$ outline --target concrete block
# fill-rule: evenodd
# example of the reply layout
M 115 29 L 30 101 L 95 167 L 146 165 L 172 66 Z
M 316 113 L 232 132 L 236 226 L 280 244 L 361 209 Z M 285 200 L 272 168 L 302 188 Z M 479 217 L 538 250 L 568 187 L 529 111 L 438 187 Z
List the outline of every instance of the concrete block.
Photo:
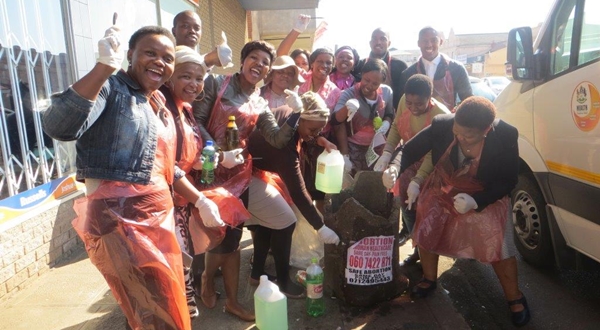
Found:
M 20 255 L 17 251 L 17 249 L 13 249 L 15 250 L 8 250 L 1 258 L 2 262 L 1 263 L 6 266 L 14 264 L 16 260 L 17 261 L 19 259 Z
M 11 292 L 12 290 L 16 289 L 29 278 L 29 275 L 27 269 L 24 269 L 19 272 L 18 272 L 13 276 L 6 281 L 7 291 L 7 292 Z
M 14 264 L 11 264 L 1 269 L 0 270 L 0 283 L 5 283 L 9 279 L 15 275 L 16 273 L 15 269 Z
M 38 247 L 35 251 L 36 260 L 39 260 L 45 256 L 48 255 L 50 249 L 50 245 L 52 245 L 48 242 L 49 243 L 44 243 L 42 246 Z
M 77 237 L 73 237 L 63 244 L 63 253 L 68 254 L 69 254 L 78 249 L 79 245 L 79 242 Z
M 52 238 L 54 234 L 52 230 L 52 229 L 45 231 L 42 236 L 43 242 L 44 243 L 48 243 L 52 241 Z
M 26 268 L 30 265 L 35 262 L 35 254 L 33 251 L 30 253 L 25 255 L 17 260 L 16 259 L 15 266 L 15 270 L 16 272 L 20 272 L 21 270 Z
M 51 245 L 52 249 L 61 248 L 64 243 L 69 240 L 69 234 L 68 232 L 64 232 L 54 236 L 51 241 Z
M 26 254 L 33 253 L 38 248 L 44 244 L 44 240 L 42 236 L 37 236 L 32 238 L 28 241 L 24 243 L 24 250 Z
M 0 283 L 0 299 L 7 295 L 8 291 L 7 292 L 6 284 L 4 283 Z

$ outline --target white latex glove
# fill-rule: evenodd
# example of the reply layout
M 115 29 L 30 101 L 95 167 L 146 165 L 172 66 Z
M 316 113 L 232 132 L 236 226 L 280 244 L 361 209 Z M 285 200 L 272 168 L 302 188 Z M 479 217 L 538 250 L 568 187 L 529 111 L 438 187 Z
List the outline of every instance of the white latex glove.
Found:
M 195 206 L 198 210 L 200 215 L 203 222 L 206 227 L 222 227 L 226 225 L 221 218 L 219 213 L 218 206 L 211 200 L 207 198 L 201 193 L 200 196 L 196 202 L 195 201 Z
M 107 65 L 115 69 L 120 69 L 124 58 L 124 54 L 121 50 L 120 35 L 120 29 L 114 25 L 105 31 L 104 37 L 98 41 L 98 49 L 99 57 L 96 62 Z
M 392 189 L 398 177 L 398 173 L 396 168 L 392 166 L 385 170 L 382 175 L 382 181 L 384 186 L 388 189 Z
M 455 195 L 453 199 L 454 199 L 454 206 L 457 211 L 461 214 L 464 214 L 473 209 L 476 209 L 478 206 L 475 200 L 469 195 L 465 193 L 460 193 L 456 195 Z
M 233 66 L 232 59 L 232 51 L 230 47 L 229 46 L 228 47 L 226 34 L 222 31 L 222 40 L 221 44 L 217 47 L 217 51 L 218 57 L 222 67 L 224 68 L 228 68 Z
M 344 172 L 349 173 L 351 171 L 353 166 L 352 163 L 349 158 L 349 155 L 343 155 L 344 163 Z
M 303 33 L 306 29 L 311 19 L 312 18 L 308 15 L 300 14 L 302 15 L 299 15 L 294 24 L 293 30 L 294 30 L 300 33 Z
M 381 127 L 376 131 L 376 133 L 380 133 L 384 135 L 386 134 L 390 127 L 390 122 L 386 120 L 385 119 L 382 123 Z
M 409 198 L 405 201 L 407 204 L 407 210 L 411 210 L 412 205 L 416 200 L 420 192 L 420 187 L 418 183 L 414 181 L 411 181 L 408 186 L 407 189 L 407 198 Z
M 384 171 L 387 167 L 391 159 L 391 153 L 387 151 L 384 151 L 377 161 L 374 166 L 374 171 L 378 171 L 380 172 Z
M 242 147 L 237 149 L 230 150 L 228 151 L 224 151 L 222 152 L 223 156 L 223 160 L 221 163 L 221 165 L 228 169 L 232 168 L 236 166 L 244 163 L 244 159 L 242 154 L 241 154 L 243 151 Z
M 323 225 L 318 231 L 319 236 L 321 240 L 323 243 L 328 244 L 336 244 L 336 246 L 339 242 L 339 236 L 332 230 L 325 225 Z
M 357 99 L 353 98 L 347 101 L 345 105 L 348 111 L 347 117 L 347 121 L 350 122 L 358 110 L 360 106 L 359 102 Z
M 298 113 L 302 111 L 303 109 L 303 104 L 301 98 L 298 94 L 298 92 L 299 86 L 296 86 L 293 91 L 286 89 L 283 91 L 288 95 L 286 98 L 286 104 L 291 108 L 292 108 L 294 113 Z

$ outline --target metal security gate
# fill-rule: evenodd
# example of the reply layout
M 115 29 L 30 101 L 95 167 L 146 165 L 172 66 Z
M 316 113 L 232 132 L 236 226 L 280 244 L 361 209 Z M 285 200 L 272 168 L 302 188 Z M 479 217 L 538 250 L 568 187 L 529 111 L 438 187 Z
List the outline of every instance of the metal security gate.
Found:
M 63 176 L 74 170 L 74 147 L 72 142 L 66 143 L 54 141 L 42 131 L 41 113 L 49 104 L 50 94 L 65 90 L 72 82 L 71 66 L 65 40 L 65 26 L 62 14 L 61 0 L 0 0 L 0 85 L 1 89 L 0 106 L 0 136 L 1 140 L 0 169 L 0 200 Z

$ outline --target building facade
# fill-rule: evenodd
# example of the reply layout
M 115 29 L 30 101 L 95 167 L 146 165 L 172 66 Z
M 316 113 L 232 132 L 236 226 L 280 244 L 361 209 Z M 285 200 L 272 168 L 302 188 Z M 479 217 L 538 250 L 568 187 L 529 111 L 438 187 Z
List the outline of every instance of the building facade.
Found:
M 221 30 L 227 34 L 229 44 L 233 51 L 233 63 L 240 63 L 240 50 L 247 41 L 261 38 L 260 23 L 253 20 L 252 5 L 262 4 L 269 8 L 270 1 L 212 0 L 0 0 L 0 143 L 0 299 L 7 297 L 56 264 L 58 260 L 81 248 L 81 242 L 70 224 L 74 217 L 73 204 L 84 196 L 84 186 L 74 180 L 75 162 L 75 143 L 56 141 L 44 134 L 41 123 L 41 113 L 49 104 L 51 94 L 64 90 L 95 66 L 97 55 L 97 42 L 112 23 L 113 13 L 118 12 L 117 24 L 120 28 L 125 46 L 131 34 L 141 26 L 158 25 L 171 29 L 174 16 L 182 10 L 194 10 L 200 15 L 203 24 L 200 52 L 205 53 L 221 43 Z M 277 4 L 280 10 L 302 8 L 307 2 L 286 0 Z M 234 73 L 240 66 L 225 70 L 215 68 L 215 73 Z M 312 0 L 308 6 L 314 9 L 318 1 Z

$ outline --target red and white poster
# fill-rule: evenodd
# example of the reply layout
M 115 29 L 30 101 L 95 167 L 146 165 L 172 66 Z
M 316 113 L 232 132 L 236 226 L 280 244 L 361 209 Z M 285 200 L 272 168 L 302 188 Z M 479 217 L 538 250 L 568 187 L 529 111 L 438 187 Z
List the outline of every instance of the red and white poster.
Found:
M 394 241 L 394 236 L 373 236 L 366 237 L 357 242 L 350 247 L 347 252 L 347 263 L 345 271 L 345 275 L 347 284 L 368 286 L 386 283 L 392 281 L 392 260 Z

